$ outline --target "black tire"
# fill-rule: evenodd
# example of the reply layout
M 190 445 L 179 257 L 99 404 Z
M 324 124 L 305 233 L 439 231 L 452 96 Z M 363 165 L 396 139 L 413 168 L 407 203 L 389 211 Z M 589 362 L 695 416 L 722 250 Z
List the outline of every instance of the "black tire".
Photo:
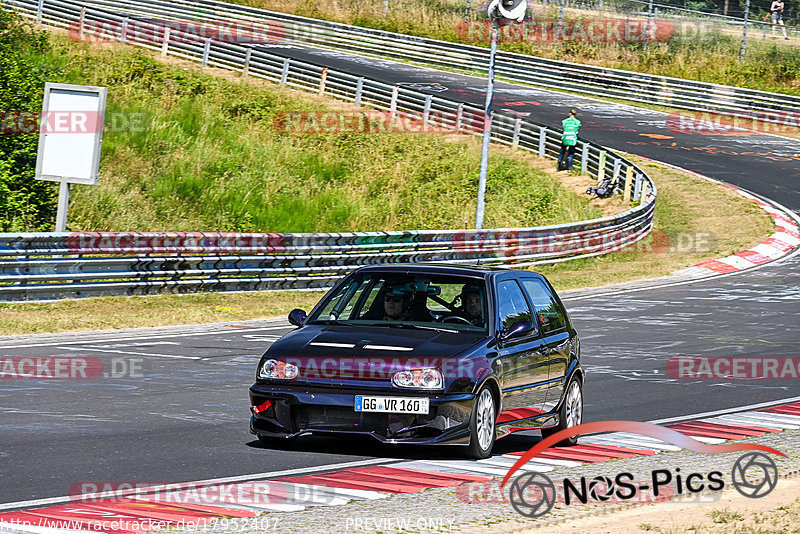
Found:
M 477 393 L 470 420 L 469 426 L 470 430 L 470 442 L 465 451 L 465 456 L 469 458 L 480 459 L 487 458 L 491 453 L 496 437 L 496 428 L 497 410 L 495 397 L 489 387 L 485 386 Z
M 582 386 L 580 380 L 576 377 L 572 379 L 567 387 L 565 397 L 559 412 L 559 424 L 553 428 L 542 429 L 542 435 L 545 439 L 559 431 L 581 424 L 583 411 L 583 405 Z M 566 438 L 558 443 L 557 446 L 575 446 L 578 442 L 578 435 Z

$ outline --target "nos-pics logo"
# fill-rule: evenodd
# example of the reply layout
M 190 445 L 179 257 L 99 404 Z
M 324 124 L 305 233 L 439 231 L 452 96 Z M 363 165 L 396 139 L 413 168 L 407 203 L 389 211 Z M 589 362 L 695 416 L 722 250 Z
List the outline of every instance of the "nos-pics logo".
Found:
M 722 491 L 726 484 L 721 471 L 681 473 L 680 468 L 653 470 L 648 479 L 636 481 L 631 473 L 624 472 L 611 476 L 599 476 L 589 479 L 582 477 L 577 480 L 564 479 L 558 484 L 545 474 L 537 472 L 526 472 L 515 478 L 509 487 L 509 499 L 514 509 L 523 516 L 534 518 L 548 514 L 557 501 L 566 504 L 615 501 L 620 502 L 632 500 L 649 491 L 658 501 L 660 496 L 670 497 L 709 491 Z M 714 454 L 750 450 L 737 459 L 731 473 L 731 484 L 744 497 L 759 498 L 767 495 L 776 487 L 778 477 L 777 466 L 771 458 L 759 451 L 785 456 L 780 451 L 761 445 L 736 444 L 726 445 L 707 445 L 674 430 L 649 423 L 626 421 L 604 421 L 584 424 L 561 431 L 543 440 L 527 452 L 512 467 L 500 485 L 504 487 L 513 474 L 540 452 L 565 438 L 579 434 L 614 431 L 636 433 L 656 438 L 696 452 Z

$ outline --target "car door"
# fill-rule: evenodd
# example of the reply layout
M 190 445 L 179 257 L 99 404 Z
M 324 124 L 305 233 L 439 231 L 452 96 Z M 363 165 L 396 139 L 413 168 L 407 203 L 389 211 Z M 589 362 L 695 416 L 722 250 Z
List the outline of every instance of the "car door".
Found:
M 498 358 L 495 363 L 499 366 L 498 371 L 504 396 L 503 409 L 497 423 L 528 418 L 542 413 L 543 405 L 546 399 L 548 374 L 547 364 L 542 351 L 542 341 L 534 330 L 525 335 L 504 340 L 498 342 Z M 498 317 L 497 330 L 501 333 L 509 330 L 511 326 L 520 321 L 533 321 L 532 311 L 517 280 L 510 279 L 499 282 L 497 286 Z
M 560 399 L 565 385 L 570 357 L 570 336 L 566 314 L 550 288 L 542 279 L 530 277 L 520 280 L 535 310 L 535 319 L 541 334 L 542 348 L 545 363 L 548 369 L 548 384 L 546 400 L 546 407 L 552 410 Z

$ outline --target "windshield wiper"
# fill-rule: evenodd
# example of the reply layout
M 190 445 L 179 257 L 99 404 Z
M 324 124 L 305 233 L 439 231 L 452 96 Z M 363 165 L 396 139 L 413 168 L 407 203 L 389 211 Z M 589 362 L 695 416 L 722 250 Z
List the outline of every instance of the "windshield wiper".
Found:
M 388 322 L 370 324 L 370 326 L 387 326 L 393 328 L 403 328 L 425 330 L 435 331 L 439 332 L 456 333 L 460 332 L 457 330 L 448 329 L 430 326 L 424 326 L 411 323 L 403 322 L 398 322 L 386 321 Z

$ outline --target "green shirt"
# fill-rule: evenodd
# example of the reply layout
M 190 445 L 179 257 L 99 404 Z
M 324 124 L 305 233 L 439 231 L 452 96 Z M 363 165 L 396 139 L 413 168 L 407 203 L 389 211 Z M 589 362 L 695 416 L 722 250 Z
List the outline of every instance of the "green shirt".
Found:
M 570 117 L 563 120 L 562 125 L 563 132 L 562 139 L 562 144 L 568 146 L 575 146 L 577 143 L 578 133 L 581 123 L 577 118 Z

